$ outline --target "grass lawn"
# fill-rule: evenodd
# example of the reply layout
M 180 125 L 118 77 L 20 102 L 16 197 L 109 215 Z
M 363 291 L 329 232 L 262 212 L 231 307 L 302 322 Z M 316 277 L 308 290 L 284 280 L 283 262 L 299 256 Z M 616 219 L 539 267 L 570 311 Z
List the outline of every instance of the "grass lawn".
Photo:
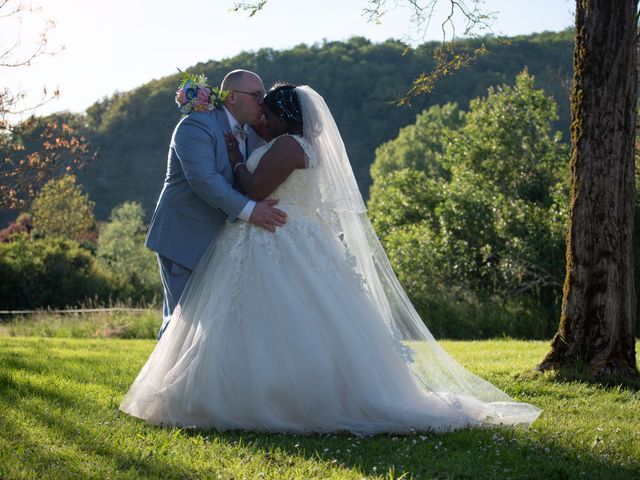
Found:
M 421 433 L 405 436 L 380 435 L 362 438 L 346 435 L 298 436 L 158 428 L 121 413 L 117 406 L 156 343 L 150 340 L 44 338 L 0 336 L 0 479 L 45 478 L 213 478 L 280 479 L 337 478 L 444 478 L 627 479 L 640 478 L 640 392 L 626 387 L 607 387 L 580 381 L 554 379 L 548 375 L 535 377 L 526 374 L 542 357 L 549 343 L 507 340 L 443 342 L 445 348 L 470 369 L 503 388 L 517 399 L 533 403 L 546 410 L 531 428 L 471 430 L 442 434 Z

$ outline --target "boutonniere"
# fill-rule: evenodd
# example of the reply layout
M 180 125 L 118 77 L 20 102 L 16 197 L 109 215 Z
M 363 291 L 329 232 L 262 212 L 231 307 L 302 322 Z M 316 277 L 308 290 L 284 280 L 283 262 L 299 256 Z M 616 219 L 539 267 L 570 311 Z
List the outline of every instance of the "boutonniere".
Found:
M 219 88 L 208 85 L 206 76 L 202 74 L 198 75 L 191 75 L 178 69 L 182 76 L 181 82 L 176 93 L 175 99 L 179 109 L 182 114 L 186 115 L 193 112 L 206 112 L 221 107 L 229 92 L 221 90 Z

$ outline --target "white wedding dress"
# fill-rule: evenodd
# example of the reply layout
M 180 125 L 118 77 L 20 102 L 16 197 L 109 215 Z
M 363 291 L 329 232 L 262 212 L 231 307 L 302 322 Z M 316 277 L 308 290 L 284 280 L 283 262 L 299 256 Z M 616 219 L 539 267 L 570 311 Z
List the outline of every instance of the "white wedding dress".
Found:
M 380 308 L 372 285 L 344 236 L 337 236 L 330 220 L 318 211 L 318 199 L 322 194 L 318 166 L 323 160 L 308 140 L 295 136 L 307 154 L 308 168 L 296 170 L 271 195 L 288 215 L 288 222 L 274 234 L 245 222 L 228 223 L 198 264 L 167 329 L 119 407 L 125 412 L 154 424 L 209 428 L 301 433 L 347 431 L 359 434 L 421 430 L 444 430 L 492 424 L 529 424 L 541 413 L 537 407 L 512 401 L 506 394 L 467 371 L 446 354 L 429 335 L 413 335 L 412 340 Z M 274 141 L 252 153 L 246 167 L 252 172 Z

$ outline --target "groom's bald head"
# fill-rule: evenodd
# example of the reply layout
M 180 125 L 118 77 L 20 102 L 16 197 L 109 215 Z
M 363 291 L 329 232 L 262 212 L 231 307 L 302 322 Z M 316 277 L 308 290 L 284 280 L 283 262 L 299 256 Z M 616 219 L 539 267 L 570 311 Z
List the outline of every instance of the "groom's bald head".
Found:
M 223 80 L 222 79 L 221 88 L 223 90 L 231 90 L 242 89 L 242 85 L 248 81 L 256 80 L 262 83 L 262 81 L 258 75 L 253 72 L 246 70 L 238 69 L 227 73 Z
M 235 70 L 228 73 L 224 78 L 221 84 L 221 89 L 229 92 L 224 103 L 229 111 L 240 124 L 257 124 L 262 116 L 262 102 L 265 92 L 264 85 L 261 78 L 255 73 L 245 70 Z

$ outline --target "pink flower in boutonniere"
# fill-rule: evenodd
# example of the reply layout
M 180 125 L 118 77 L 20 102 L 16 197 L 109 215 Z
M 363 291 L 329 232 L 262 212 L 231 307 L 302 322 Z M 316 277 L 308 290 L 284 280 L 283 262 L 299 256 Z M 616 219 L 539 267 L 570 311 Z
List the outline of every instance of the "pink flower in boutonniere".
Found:
M 198 89 L 196 96 L 196 104 L 194 107 L 194 111 L 208 111 L 209 98 L 212 91 L 207 87 L 203 87 Z

